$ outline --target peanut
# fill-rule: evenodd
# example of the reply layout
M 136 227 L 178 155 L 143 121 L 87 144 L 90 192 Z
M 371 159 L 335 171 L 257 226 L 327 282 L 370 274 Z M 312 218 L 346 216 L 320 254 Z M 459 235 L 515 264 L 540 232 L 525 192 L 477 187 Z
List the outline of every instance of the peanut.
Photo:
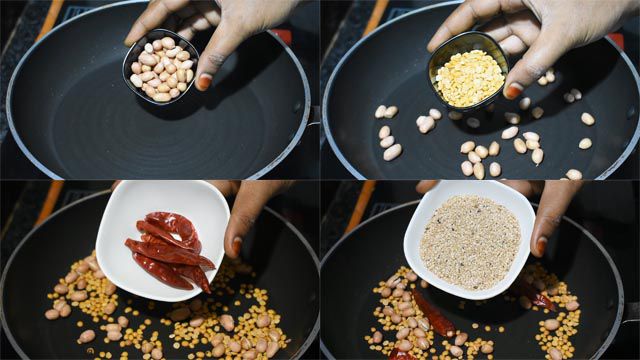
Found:
M 496 177 L 500 176 L 501 172 L 501 168 L 500 164 L 496 162 L 492 162 L 489 167 L 489 172 L 492 177 Z
M 463 143 L 460 148 L 460 152 L 464 154 L 467 154 L 473 150 L 476 146 L 474 142 L 472 141 L 468 141 L 464 143 Z
M 402 152 L 402 148 L 401 144 L 394 144 L 385 150 L 383 155 L 383 159 L 386 161 L 391 161 L 398 157 L 401 153 Z
M 590 114 L 585 112 L 581 114 L 581 120 L 584 124 L 588 126 L 592 126 L 595 122 L 595 118 Z
M 388 136 L 386 137 L 380 141 L 380 146 L 385 149 L 389 148 L 390 147 L 394 144 L 395 141 L 394 136 Z
M 394 117 L 398 112 L 398 107 L 394 106 L 391 106 L 387 108 L 384 113 L 384 117 L 389 119 Z
M 501 135 L 501 138 L 506 140 L 514 137 L 517 135 L 518 131 L 519 130 L 517 126 L 513 126 L 504 130 Z
M 579 143 L 579 148 L 583 150 L 589 149 L 592 145 L 592 142 L 590 138 L 583 138 Z
M 465 176 L 471 176 L 473 173 L 473 164 L 469 161 L 464 161 L 461 165 L 461 167 L 462 171 Z
M 500 150 L 500 146 L 498 142 L 494 141 L 490 144 L 489 151 L 489 155 L 492 156 L 496 156 L 498 155 Z

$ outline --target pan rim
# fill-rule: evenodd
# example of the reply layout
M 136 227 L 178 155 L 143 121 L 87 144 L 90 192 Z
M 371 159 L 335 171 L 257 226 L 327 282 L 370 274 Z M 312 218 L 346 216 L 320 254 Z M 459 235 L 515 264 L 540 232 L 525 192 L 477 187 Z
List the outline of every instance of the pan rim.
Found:
M 107 189 L 87 196 L 72 202 L 62 207 L 54 212 L 41 223 L 31 229 L 20 241 L 13 251 L 4 268 L 0 280 L 0 323 L 11 345 L 21 359 L 29 359 L 14 337 L 6 321 L 4 306 L 2 299 L 4 292 L 6 277 L 16 255 L 22 247 L 31 237 L 38 230 L 51 220 L 74 206 L 97 197 L 103 196 L 112 192 L 111 190 Z M 318 257 L 304 235 L 289 221 L 267 205 L 262 209 L 274 216 L 285 224 L 294 234 L 303 245 L 311 257 L 314 263 L 319 280 L 320 278 L 320 262 Z M 296 353 L 293 354 L 292 359 L 300 359 L 313 343 L 318 336 L 320 328 L 320 310 L 318 310 L 316 320 L 311 331 Z
M 618 302 L 616 316 L 608 335 L 596 352 L 591 356 L 591 360 L 600 358 L 614 340 L 621 325 L 624 308 L 624 290 L 620 274 L 613 260 L 609 254 L 599 241 L 586 229 L 581 225 L 563 214 L 562 220 L 574 226 L 584 234 L 587 238 L 593 242 L 603 255 L 610 266 L 614 276 L 618 290 Z M 344 241 L 355 232 L 365 225 L 385 215 L 394 211 L 400 210 L 406 207 L 415 206 L 419 205 L 420 199 L 404 203 L 381 212 L 367 219 L 359 224 L 350 231 L 342 236 L 323 257 L 319 267 L 321 271 L 327 261 Z M 325 345 L 321 333 L 320 338 L 320 348 L 322 353 L 329 359 L 333 360 L 337 359 Z M 538 208 L 539 204 L 531 202 L 534 207 Z
M 361 173 L 357 168 L 348 161 L 338 146 L 333 136 L 329 125 L 328 106 L 329 99 L 333 90 L 333 85 L 344 64 L 360 46 L 370 38 L 383 29 L 407 17 L 441 7 L 458 4 L 462 4 L 463 0 L 452 0 L 419 8 L 397 17 L 384 23 L 368 34 L 357 41 L 341 58 L 333 70 L 324 90 L 321 107 L 322 111 L 322 124 L 324 133 L 333 152 L 340 162 L 349 172 L 353 176 L 360 181 L 369 179 Z M 610 176 L 626 161 L 629 156 L 635 149 L 640 139 L 640 110 L 637 109 L 637 124 L 634 133 L 625 149 L 619 157 L 607 168 L 592 180 L 605 180 Z M 633 75 L 638 93 L 640 93 L 640 77 L 635 67 L 626 54 L 616 43 L 607 36 L 603 37 L 619 54 Z M 395 179 L 393 178 L 386 178 L 389 180 Z
M 59 24 L 52 29 L 30 47 L 21 58 L 14 70 L 8 85 L 5 101 L 7 118 L 9 129 L 15 141 L 19 148 L 29 161 L 48 177 L 55 180 L 64 180 L 65 178 L 52 171 L 38 160 L 29 150 L 18 134 L 13 120 L 12 111 L 13 90 L 16 77 L 22 68 L 24 64 L 31 55 L 48 37 L 77 20 L 99 11 L 103 11 L 112 7 L 123 6 L 136 3 L 145 3 L 147 0 L 126 0 L 111 4 L 100 6 L 85 12 Z M 277 43 L 281 45 L 297 69 L 304 88 L 304 111 L 298 128 L 286 147 L 269 163 L 264 167 L 256 172 L 246 177 L 246 179 L 258 179 L 264 176 L 272 170 L 286 158 L 297 145 L 305 131 L 309 118 L 311 103 L 310 88 L 308 78 L 299 60 L 290 47 L 285 44 L 284 41 L 271 30 L 264 31 L 277 41 Z

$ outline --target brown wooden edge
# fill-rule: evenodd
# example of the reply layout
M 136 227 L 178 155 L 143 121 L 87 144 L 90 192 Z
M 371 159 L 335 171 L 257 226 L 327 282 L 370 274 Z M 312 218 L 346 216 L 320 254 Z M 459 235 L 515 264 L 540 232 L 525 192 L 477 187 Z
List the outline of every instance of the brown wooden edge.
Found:
M 377 27 L 380 23 L 383 15 L 388 5 L 389 0 L 376 0 L 376 3 L 370 18 L 364 31 L 362 37 L 367 35 Z
M 57 180 L 52 180 L 48 191 L 47 196 L 44 202 L 37 220 L 34 225 L 35 226 L 39 225 L 42 222 L 52 213 L 61 191 L 65 181 Z
M 375 180 L 365 180 L 364 183 L 349 222 L 345 230 L 345 234 L 349 232 L 358 225 L 361 221 L 364 215 L 366 209 L 374 191 L 376 182 Z
M 36 39 L 36 41 L 40 40 L 43 36 L 51 30 L 54 26 L 64 2 L 64 0 L 53 0 L 50 6 L 46 17 L 39 34 Z

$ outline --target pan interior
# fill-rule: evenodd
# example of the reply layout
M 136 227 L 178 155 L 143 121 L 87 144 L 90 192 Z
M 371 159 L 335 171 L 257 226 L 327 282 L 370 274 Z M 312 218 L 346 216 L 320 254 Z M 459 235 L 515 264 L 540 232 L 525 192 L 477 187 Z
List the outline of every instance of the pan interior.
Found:
M 429 85 L 427 70 L 430 55 L 426 50 L 427 42 L 455 6 L 449 5 L 418 11 L 384 26 L 361 43 L 348 54 L 334 74 L 325 98 L 325 124 L 338 156 L 354 175 L 367 178 L 406 179 L 434 178 L 447 179 L 464 178 L 459 166 L 467 158 L 458 151 L 461 144 L 470 139 L 487 147 L 494 140 L 501 144 L 502 152 L 490 161 L 500 162 L 505 178 L 544 179 L 562 178 L 568 169 L 579 169 L 585 178 L 597 178 L 615 164 L 632 141 L 638 125 L 638 105 L 640 97 L 634 75 L 617 50 L 605 40 L 571 51 L 555 64 L 556 82 L 544 87 L 535 84 L 523 93 L 544 109 L 543 118 L 534 121 L 529 112 L 519 110 L 517 102 L 497 97 L 495 111 L 489 112 L 482 109 L 465 116 L 480 119 L 480 127 L 473 129 L 464 121 L 452 121 Z M 501 132 L 509 126 L 504 119 L 504 112 L 515 112 L 521 115 L 520 133 L 530 131 L 540 134 L 544 157 L 543 163 L 536 167 L 529 155 L 520 155 L 513 150 L 513 140 L 500 140 Z M 384 125 L 389 125 L 396 142 L 402 145 L 403 153 L 390 163 L 383 160 L 384 149 L 379 146 L 378 131 Z M 427 114 L 430 108 L 440 108 L 444 116 L 428 134 L 421 134 L 415 125 L 418 116 Z M 375 120 L 373 114 L 380 104 L 398 106 L 400 112 L 392 119 Z M 578 88 L 583 94 L 582 100 L 566 105 L 562 96 L 572 88 Z M 590 112 L 596 119 L 596 125 L 589 127 L 580 122 L 582 112 Z M 578 143 L 585 137 L 590 137 L 594 145 L 587 151 L 578 149 Z M 515 65 L 516 58 L 509 61 Z
M 373 315 L 374 308 L 380 305 L 379 296 L 371 291 L 379 282 L 387 279 L 401 266 L 408 266 L 403 254 L 402 237 L 417 205 L 405 205 L 367 222 L 343 239 L 324 260 L 321 268 L 322 314 L 321 338 L 324 346 L 334 358 L 379 358 L 382 354 L 370 350 L 363 337 L 371 334 L 370 327 L 382 328 Z M 612 330 L 620 304 L 616 278 L 603 252 L 578 228 L 563 220 L 557 234 L 552 238 L 542 263 L 547 270 L 558 275 L 559 279 L 567 282 L 572 293 L 578 296 L 582 311 L 577 334 L 570 338 L 575 348 L 574 358 L 590 358 L 597 353 L 604 340 Z M 501 295 L 480 306 L 468 300 L 463 310 L 458 308 L 461 299 L 443 292 L 433 287 L 421 290 L 422 294 L 461 330 L 469 334 L 470 339 L 480 338 L 495 340 L 494 352 L 495 358 L 524 359 L 545 356 L 535 339 L 539 321 L 555 316 L 538 312 L 522 310 L 517 302 L 507 302 Z M 434 341 L 441 351 L 443 337 L 436 335 Z M 497 326 L 505 326 L 504 334 L 496 331 Z M 493 329 L 488 333 L 483 329 L 486 324 Z M 479 329 L 472 329 L 472 323 L 481 324 Z M 392 339 L 388 334 L 385 339 Z
M 13 257 L 5 274 L 2 295 L 3 326 L 8 327 L 14 347 L 19 348 L 27 358 L 87 358 L 87 348 L 92 347 L 97 351 L 110 351 L 116 358 L 124 349 L 131 355 L 139 358 L 142 354 L 133 348 L 123 349 L 116 343 L 104 344 L 102 340 L 106 335 L 89 316 L 74 308 L 69 318 L 50 321 L 45 319 L 44 312 L 51 307 L 51 301 L 46 298 L 55 283 L 68 272 L 71 263 L 89 254 L 93 248 L 102 213 L 110 195 L 104 194 L 77 203 L 46 222 L 26 239 Z M 312 256 L 303 239 L 267 208 L 257 220 L 255 228 L 244 241 L 242 258 L 253 267 L 257 277 L 251 279 L 248 275 L 242 278 L 242 283 L 251 283 L 260 288 L 268 290 L 268 306 L 282 316 L 280 326 L 291 340 L 287 348 L 279 351 L 278 356 L 292 359 L 301 356 L 317 333 L 316 325 L 319 309 L 318 291 L 319 275 L 316 260 Z M 160 331 L 158 339 L 163 342 L 163 353 L 166 358 L 185 359 L 187 354 L 198 350 L 186 348 L 174 349 L 169 338 L 173 325 L 169 327 L 160 324 L 160 318 L 166 318 L 166 313 L 171 310 L 171 303 L 156 302 L 155 310 L 148 310 L 146 300 L 118 289 L 119 303 L 116 314 L 121 315 L 128 299 L 133 301 L 132 307 L 141 311 L 140 316 L 125 314 L 136 328 L 146 317 L 153 321 L 144 332 L 145 339 L 150 337 L 152 331 Z M 229 313 L 236 317 L 246 310 L 247 299 L 242 300 L 243 305 L 237 308 L 233 304 L 234 300 L 243 297 L 237 294 L 233 296 L 213 296 L 214 301 L 220 301 L 229 306 Z M 86 329 L 95 329 L 97 336 L 94 342 L 84 345 L 75 344 L 79 334 Z M 200 345 L 200 350 L 211 350 L 211 345 Z M 85 325 L 82 329 L 76 326 L 76 321 L 83 321 Z M 239 288 L 239 282 L 235 282 L 234 288 Z M 205 301 L 208 297 L 203 294 L 201 298 Z M 288 261 L 280 261 L 284 256 Z
M 300 128 L 306 101 L 303 81 L 295 63 L 280 43 L 268 33 L 259 34 L 246 41 L 228 60 L 217 75 L 211 89 L 203 94 L 192 88 L 176 103 L 160 107 L 150 104 L 131 92 L 122 79 L 121 65 L 128 49 L 121 43 L 133 22 L 146 6 L 141 3 L 129 3 L 110 7 L 77 18 L 57 29 L 40 43 L 25 60 L 15 77 L 9 110 L 16 132 L 29 151 L 41 164 L 60 177 L 71 178 L 244 178 L 259 172 L 282 154 Z M 197 49 L 203 50 L 212 32 L 198 34 L 193 42 Z

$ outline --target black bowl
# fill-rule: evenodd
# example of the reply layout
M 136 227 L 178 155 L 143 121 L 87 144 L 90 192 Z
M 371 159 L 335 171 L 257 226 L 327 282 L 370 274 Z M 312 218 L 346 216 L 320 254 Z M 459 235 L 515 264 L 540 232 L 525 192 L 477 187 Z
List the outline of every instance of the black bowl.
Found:
M 173 103 L 180 99 L 185 94 L 186 94 L 194 83 L 195 77 L 187 84 L 187 89 L 178 96 L 166 102 L 158 102 L 149 97 L 144 91 L 134 86 L 130 79 L 133 72 L 131 68 L 132 63 L 137 61 L 138 57 L 144 50 L 145 44 L 161 39 L 165 37 L 170 37 L 176 40 L 176 46 L 180 46 L 184 50 L 190 53 L 190 58 L 193 62 L 193 68 L 194 74 L 199 58 L 199 54 L 195 47 L 188 41 L 176 33 L 172 31 L 164 29 L 153 29 L 131 46 L 124 59 L 122 69 L 123 78 L 128 87 L 136 94 L 145 100 L 155 105 L 162 106 L 168 105 Z
M 442 44 L 434 51 L 429 61 L 428 68 L 429 84 L 439 99 L 446 107 L 459 112 L 469 112 L 490 104 L 502 91 L 504 84 L 494 93 L 480 102 L 470 106 L 464 107 L 457 107 L 450 104 L 443 98 L 441 93 L 436 86 L 436 77 L 438 69 L 446 64 L 453 55 L 474 50 L 482 50 L 495 59 L 502 71 L 502 75 L 506 77 L 509 71 L 509 63 L 506 55 L 500 46 L 495 40 L 485 33 L 477 31 L 465 32 L 453 37 Z

